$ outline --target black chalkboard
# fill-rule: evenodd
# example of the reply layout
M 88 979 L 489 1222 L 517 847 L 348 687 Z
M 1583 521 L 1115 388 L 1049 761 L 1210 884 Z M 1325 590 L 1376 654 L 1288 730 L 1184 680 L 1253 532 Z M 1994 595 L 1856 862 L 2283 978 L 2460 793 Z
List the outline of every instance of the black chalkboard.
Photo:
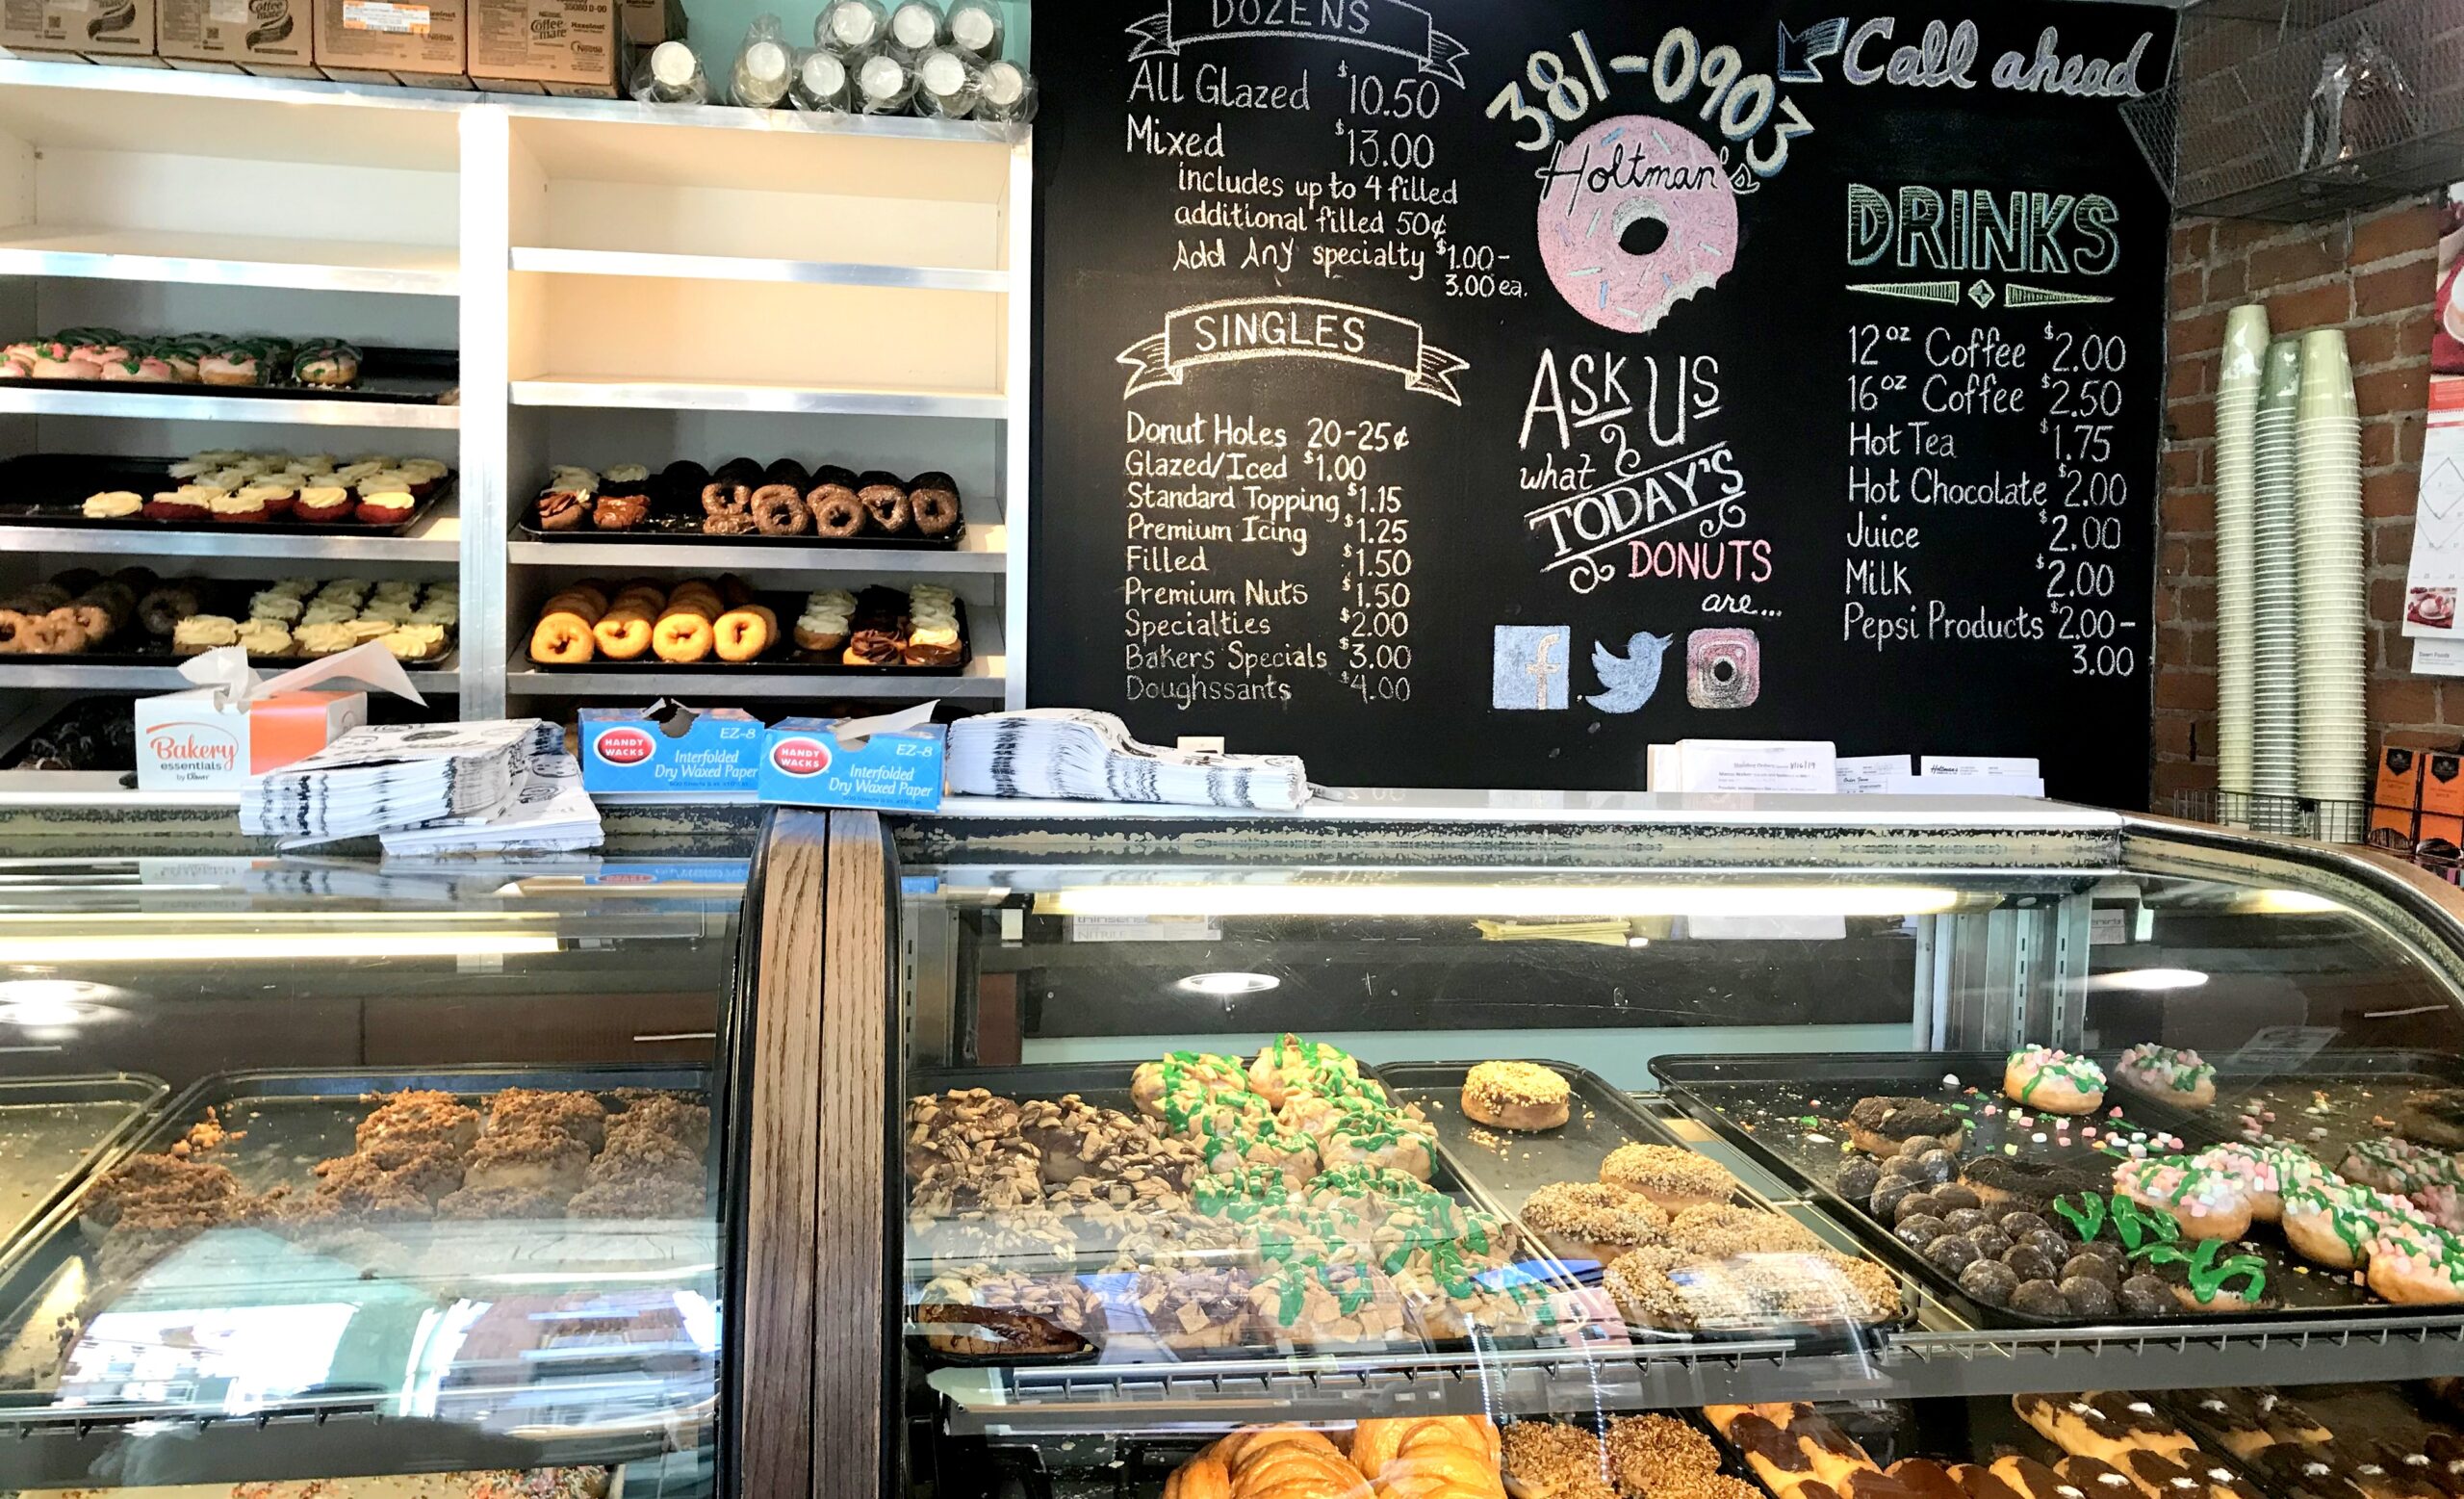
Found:
M 1114 710 L 1144 738 L 1220 734 L 1234 749 L 1298 752 L 1321 782 L 1639 789 L 1648 744 L 1685 738 L 1830 738 L 1840 752 L 2038 756 L 2051 794 L 2130 807 L 2145 800 L 2168 204 L 2120 118 L 2120 100 L 2166 81 L 2174 21 L 2163 8 L 2015 0 L 1843 14 L 1823 5 L 1580 0 L 1086 0 L 1038 39 L 1038 340 L 1029 688 L 1034 701 Z

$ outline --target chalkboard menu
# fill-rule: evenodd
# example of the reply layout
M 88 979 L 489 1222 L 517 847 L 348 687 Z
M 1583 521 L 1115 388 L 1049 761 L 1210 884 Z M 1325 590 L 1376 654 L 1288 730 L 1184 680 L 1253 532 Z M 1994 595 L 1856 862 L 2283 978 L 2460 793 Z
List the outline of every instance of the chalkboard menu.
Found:
M 1038 384 L 1029 685 L 1035 701 L 1114 710 L 1145 738 L 1219 734 L 1235 749 L 1300 753 L 1322 783 L 1639 789 L 1648 744 L 1685 738 L 1829 738 L 1845 754 L 2036 755 L 2052 794 L 2126 807 L 2145 803 L 2169 207 L 2118 108 L 2166 81 L 2174 23 L 2165 9 L 2025 0 L 1840 14 L 1822 5 L 1591 0 L 1084 0 L 1038 39 Z

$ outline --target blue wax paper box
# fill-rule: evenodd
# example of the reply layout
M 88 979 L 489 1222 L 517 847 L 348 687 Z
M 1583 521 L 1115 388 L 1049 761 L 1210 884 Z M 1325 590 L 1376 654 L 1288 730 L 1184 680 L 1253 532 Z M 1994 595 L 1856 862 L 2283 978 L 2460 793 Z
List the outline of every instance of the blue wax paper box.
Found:
M 757 787 L 758 800 L 767 803 L 916 812 L 937 810 L 942 800 L 945 733 L 943 726 L 927 723 L 873 734 L 850 746 L 833 732 L 845 719 L 789 718 L 770 727 L 762 747 Z
M 646 710 L 582 709 L 578 713 L 583 787 L 587 792 L 742 792 L 755 789 L 764 730 L 762 721 L 738 709 L 694 710 L 664 700 Z

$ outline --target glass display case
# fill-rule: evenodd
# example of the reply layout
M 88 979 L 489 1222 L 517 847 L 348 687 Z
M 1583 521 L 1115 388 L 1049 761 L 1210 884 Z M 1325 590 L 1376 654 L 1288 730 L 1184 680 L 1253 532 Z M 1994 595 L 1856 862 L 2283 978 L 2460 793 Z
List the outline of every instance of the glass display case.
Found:
M 1295 819 L 1013 804 L 892 824 L 874 839 L 896 917 L 835 970 L 894 975 L 877 1095 L 899 1118 L 882 1217 L 895 1302 L 877 1390 L 848 1372 L 840 1395 L 883 1398 L 885 1492 L 1241 1499 L 1502 1494 L 1593 1499 L 2436 1499 L 2464 1493 L 2464 930 L 2456 890 L 2372 855 L 2047 804 L 1445 795 L 1325 802 Z
M 589 1499 L 713 1493 L 722 1484 L 720 1402 L 734 1191 L 726 1034 L 737 1016 L 750 838 L 638 840 L 602 856 L 428 863 L 257 853 L 190 821 L 127 818 L 0 842 L 0 1488 L 199 1495 L 516 1494 Z

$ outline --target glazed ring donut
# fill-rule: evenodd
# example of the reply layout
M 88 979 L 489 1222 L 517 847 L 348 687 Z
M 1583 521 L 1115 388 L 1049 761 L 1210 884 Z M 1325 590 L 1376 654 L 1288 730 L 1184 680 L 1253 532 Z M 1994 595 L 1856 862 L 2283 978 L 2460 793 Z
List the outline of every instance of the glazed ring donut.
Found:
M 604 614 L 610 606 L 610 598 L 603 585 L 589 580 L 580 580 L 567 584 L 559 590 L 559 596 L 574 596 L 588 599 L 597 614 Z
M 533 660 L 552 664 L 580 664 L 592 660 L 595 651 L 592 626 L 577 614 L 560 611 L 547 614 L 535 626 L 528 651 Z
M 750 661 L 762 654 L 774 638 L 775 623 L 750 608 L 730 610 L 719 616 L 712 629 L 715 649 L 722 659 L 732 662 Z
M 592 631 L 598 652 L 612 659 L 629 660 L 639 658 L 651 648 L 654 623 L 648 614 L 627 610 L 614 610 L 594 624 Z
M 909 498 L 914 522 L 919 531 L 928 536 L 944 535 L 957 525 L 961 514 L 959 496 L 942 489 L 917 489 Z
M 594 606 L 588 599 L 565 592 L 551 598 L 543 607 L 541 612 L 543 616 L 562 613 L 571 615 L 582 621 L 585 627 L 593 625 L 608 611 L 605 606 Z
M 695 663 L 706 658 L 714 644 L 711 621 L 700 615 L 688 612 L 678 612 L 662 617 L 654 629 L 653 647 L 661 659 L 674 663 Z
M 747 486 L 724 482 L 712 482 L 702 490 L 702 503 L 706 515 L 743 515 L 749 513 L 751 491 Z
M 0 608 L 0 654 L 18 654 L 24 650 L 21 635 L 27 619 L 20 611 L 11 608 Z
M 667 611 L 668 600 L 666 595 L 655 590 L 634 590 L 621 594 L 605 612 L 629 611 L 641 613 L 654 619 Z
M 46 617 L 32 615 L 21 615 L 14 638 L 15 650 L 27 654 L 57 654 L 59 647 L 56 642 L 56 631 Z
M 811 516 L 802 495 L 794 486 L 785 484 L 769 484 L 753 491 L 750 497 L 750 508 L 760 533 L 772 535 L 800 535 L 810 528 Z
M 99 640 L 111 633 L 114 626 L 110 611 L 97 603 L 78 603 L 67 607 L 67 612 L 90 639 Z
M 872 484 L 859 492 L 858 498 L 875 526 L 886 532 L 898 532 L 907 529 L 911 521 L 911 507 L 908 494 L 897 486 L 888 484 Z
M 76 654 L 89 650 L 93 643 L 71 608 L 64 607 L 51 611 L 44 617 L 51 633 L 50 654 Z
M 775 611 L 769 607 L 758 603 L 748 600 L 735 606 L 739 609 L 753 613 L 760 617 L 774 638 L 781 634 L 778 617 Z
M 818 535 L 834 539 L 843 539 L 859 535 L 863 530 L 867 519 L 865 510 L 853 490 L 842 484 L 824 483 L 808 492 L 807 501 Z
M 700 617 L 706 622 L 714 621 L 725 609 L 715 596 L 680 590 L 678 594 L 671 597 L 661 615 L 687 613 Z
M 741 577 L 731 573 L 721 575 L 716 583 L 720 595 L 731 607 L 742 607 L 757 603 L 757 594 Z

